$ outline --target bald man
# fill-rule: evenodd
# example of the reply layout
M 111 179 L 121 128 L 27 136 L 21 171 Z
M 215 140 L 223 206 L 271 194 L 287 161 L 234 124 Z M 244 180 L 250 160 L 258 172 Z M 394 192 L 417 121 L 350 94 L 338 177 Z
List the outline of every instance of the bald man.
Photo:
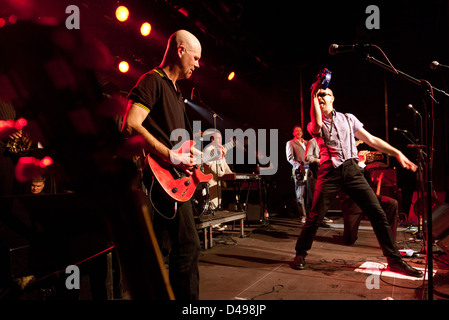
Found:
M 295 247 L 296 255 L 291 267 L 301 270 L 305 268 L 305 258 L 311 247 L 320 223 L 323 219 L 331 203 L 341 189 L 351 197 L 369 218 L 390 270 L 415 277 L 423 277 L 423 272 L 410 266 L 403 260 L 394 240 L 392 230 L 387 220 L 386 215 L 379 202 L 376 195 L 364 177 L 358 163 L 359 159 L 355 142 L 355 138 L 361 140 L 370 146 L 380 151 L 396 158 L 400 165 L 412 171 L 417 171 L 417 166 L 412 162 L 400 151 L 381 139 L 370 134 L 353 114 L 337 112 L 333 106 L 335 99 L 333 92 L 328 88 L 322 89 L 318 81 L 312 85 L 311 100 L 311 121 L 308 126 L 309 133 L 315 138 L 320 149 L 321 165 L 319 169 L 312 206 L 305 224 L 299 236 Z
M 190 78 L 195 69 L 199 67 L 202 49 L 199 41 L 191 32 L 180 30 L 170 36 L 164 57 L 160 66 L 142 75 L 130 93 L 127 111 L 125 115 L 122 132 L 129 136 L 140 135 L 145 139 L 148 152 L 172 164 L 176 167 L 189 173 L 195 164 L 195 160 L 192 154 L 178 154 L 172 150 L 173 146 L 187 137 L 179 137 L 179 141 L 170 141 L 170 135 L 175 129 L 186 129 L 184 100 L 176 81 Z M 189 202 L 175 204 L 166 198 L 157 187 L 152 185 L 151 175 L 147 169 L 144 175 L 144 181 L 149 192 L 153 214 L 153 225 L 162 253 L 168 262 L 170 282 L 177 300 L 196 300 L 199 296 L 199 282 L 198 259 L 201 250 L 197 231 L 195 226 L 191 203 Z

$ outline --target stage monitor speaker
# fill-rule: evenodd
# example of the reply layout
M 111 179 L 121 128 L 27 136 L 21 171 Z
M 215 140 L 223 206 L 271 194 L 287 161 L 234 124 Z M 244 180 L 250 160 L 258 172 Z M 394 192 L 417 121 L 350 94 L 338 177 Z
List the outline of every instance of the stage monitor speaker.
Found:
M 437 241 L 437 245 L 448 255 L 449 255 L 449 235 L 448 235 L 442 239 Z
M 432 235 L 435 240 L 440 239 L 449 234 L 449 204 L 445 203 L 441 203 L 434 208 L 432 212 Z
M 263 208 L 260 204 L 256 204 L 248 203 L 247 205 L 246 216 L 246 220 L 248 224 L 255 224 L 260 223 L 262 218 L 263 218 L 263 211 L 262 213 Z

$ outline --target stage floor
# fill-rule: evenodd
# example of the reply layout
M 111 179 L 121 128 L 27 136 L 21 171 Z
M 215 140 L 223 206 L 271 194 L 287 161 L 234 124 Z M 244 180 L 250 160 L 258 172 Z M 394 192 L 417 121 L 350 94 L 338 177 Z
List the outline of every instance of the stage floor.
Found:
M 320 228 L 312 248 L 306 259 L 307 267 L 303 270 L 294 270 L 289 266 L 295 255 L 294 247 L 302 226 L 296 218 L 270 217 L 268 226 L 252 225 L 245 227 L 245 236 L 241 237 L 239 229 L 214 232 L 214 247 L 202 251 L 200 261 L 200 300 L 381 300 L 385 299 L 402 300 L 425 300 L 429 298 L 422 292 L 428 283 L 422 279 L 414 279 L 380 270 L 386 262 L 373 231 L 368 221 L 362 221 L 356 244 L 349 246 L 342 242 L 343 228 L 342 218 L 337 216 L 329 229 Z M 434 254 L 433 266 L 434 272 L 433 300 L 449 300 L 449 258 L 435 245 L 433 250 Z M 419 253 L 423 246 L 423 242 L 415 238 L 410 230 L 400 227 L 397 234 L 398 249 L 407 249 Z M 405 259 L 412 266 L 424 269 L 426 265 L 426 254 L 415 255 Z

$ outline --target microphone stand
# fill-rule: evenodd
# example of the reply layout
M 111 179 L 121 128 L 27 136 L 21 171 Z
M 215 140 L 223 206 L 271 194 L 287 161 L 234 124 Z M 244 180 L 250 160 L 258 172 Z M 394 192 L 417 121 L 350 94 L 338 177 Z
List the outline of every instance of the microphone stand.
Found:
M 426 252 L 425 247 L 425 237 L 423 237 L 423 231 L 424 209 L 423 207 L 424 203 L 425 187 L 424 183 L 425 179 L 423 177 L 425 165 L 425 160 L 424 153 L 421 149 L 426 147 L 424 145 L 419 145 L 413 135 L 409 131 L 410 136 L 406 135 L 404 131 L 400 130 L 399 132 L 403 135 L 404 138 L 408 140 L 411 144 L 406 146 L 416 148 L 416 160 L 418 167 L 416 177 L 417 175 L 417 199 L 415 204 L 418 208 L 417 212 L 414 210 L 417 215 L 418 221 L 418 225 L 417 238 L 422 239 L 424 243 L 422 248 L 420 252 L 422 253 Z
M 206 104 L 203 102 L 199 94 L 200 93 L 197 94 L 198 102 L 210 112 L 212 113 L 213 117 L 214 129 L 216 133 L 217 131 L 217 117 L 222 120 L 224 119 L 219 115 Z M 218 174 L 218 163 L 219 162 L 215 161 L 216 170 L 217 180 L 217 193 L 218 207 L 217 209 L 221 208 L 220 193 L 220 188 L 221 188 L 219 179 Z
M 391 66 L 384 63 L 365 53 L 365 59 L 369 62 L 373 63 L 405 79 L 406 80 L 422 87 L 424 92 L 423 96 L 423 100 L 427 118 L 426 125 L 426 139 L 425 144 L 427 157 L 426 158 L 426 163 L 427 173 L 425 177 L 427 188 L 427 259 L 428 267 L 427 265 L 428 279 L 428 300 L 433 300 L 433 272 L 432 247 L 433 243 L 432 236 L 432 202 L 431 198 L 432 188 L 432 161 L 433 155 L 432 126 L 433 120 L 432 118 L 435 100 L 432 93 L 436 91 L 449 97 L 449 94 L 437 88 L 431 86 L 428 81 L 416 79 L 405 73 L 395 69 Z
M 419 140 L 415 144 L 417 149 L 416 150 L 417 159 L 418 167 L 418 185 L 419 187 L 417 196 L 417 200 L 422 199 L 418 204 L 419 206 L 419 210 L 422 214 L 422 217 L 418 216 L 418 235 L 424 240 L 422 227 L 423 227 L 424 216 L 425 210 L 424 211 L 425 191 L 425 180 L 423 175 L 424 173 L 424 166 L 425 168 L 427 154 L 423 150 L 424 146 L 421 145 L 424 143 L 423 133 L 424 135 L 423 120 L 421 114 L 416 111 L 414 113 L 415 125 L 416 123 L 416 117 L 419 116 L 419 128 L 420 136 Z M 425 243 L 421 251 L 425 253 Z M 430 195 L 427 196 L 430 197 Z

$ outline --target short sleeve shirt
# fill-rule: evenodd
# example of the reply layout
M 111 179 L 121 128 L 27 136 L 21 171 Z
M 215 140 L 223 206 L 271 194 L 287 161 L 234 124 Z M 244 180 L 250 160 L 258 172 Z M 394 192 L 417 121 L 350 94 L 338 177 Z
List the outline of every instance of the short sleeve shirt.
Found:
M 334 110 L 332 117 L 323 116 L 323 125 L 321 131 L 318 135 L 314 136 L 320 149 L 320 163 L 331 160 L 335 168 L 338 167 L 346 160 L 351 159 L 359 160 L 358 153 L 355 141 L 354 134 L 364 126 L 354 115 L 349 113 L 345 114 L 338 112 Z M 311 125 L 308 126 L 309 133 L 313 135 L 311 131 Z
M 142 75 L 131 91 L 128 98 L 135 104 L 143 108 L 149 112 L 148 117 L 144 120 L 143 125 L 148 131 L 160 141 L 170 148 L 183 139 L 187 139 L 189 137 L 178 137 L 176 134 L 177 141 L 171 141 L 170 136 L 173 131 L 177 129 L 185 129 L 185 107 L 184 100 L 180 91 L 178 91 L 162 69 L 157 68 Z

